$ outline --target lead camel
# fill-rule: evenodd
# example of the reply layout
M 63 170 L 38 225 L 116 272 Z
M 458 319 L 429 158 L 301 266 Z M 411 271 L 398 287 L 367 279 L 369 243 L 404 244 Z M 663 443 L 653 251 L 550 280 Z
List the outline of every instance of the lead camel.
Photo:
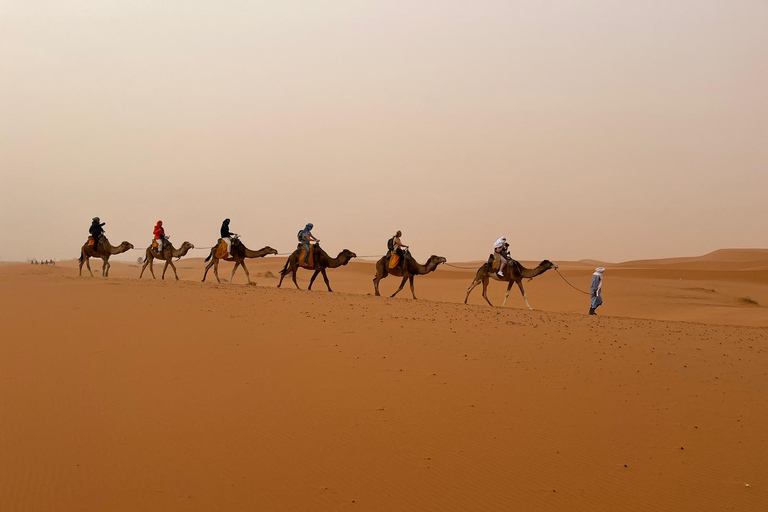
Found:
M 515 261 L 511 264 L 506 266 L 503 277 L 498 276 L 497 272 L 493 270 L 492 266 L 488 263 L 480 267 L 472 283 L 468 288 L 464 303 L 466 304 L 472 290 L 482 282 L 483 287 L 482 294 L 488 304 L 493 306 L 487 296 L 487 287 L 490 279 L 504 282 L 508 282 L 506 293 L 502 307 L 505 307 L 512 285 L 517 284 L 529 310 L 532 310 L 527 298 L 522 281 L 525 278 L 531 279 L 542 274 L 550 269 L 557 269 L 557 265 L 548 260 L 544 260 L 535 269 L 528 269 L 522 266 L 519 262 Z

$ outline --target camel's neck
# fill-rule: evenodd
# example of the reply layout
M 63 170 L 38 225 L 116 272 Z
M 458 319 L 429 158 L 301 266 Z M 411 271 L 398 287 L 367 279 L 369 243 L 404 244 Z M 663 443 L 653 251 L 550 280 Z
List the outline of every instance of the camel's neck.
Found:
M 243 254 L 245 258 L 258 258 L 264 256 L 269 252 L 266 248 L 255 251 L 249 249 L 243 245 L 243 250 L 244 248 Z
M 329 268 L 337 268 L 341 266 L 346 264 L 350 259 L 341 253 L 335 258 L 327 258 Z
M 121 245 L 116 247 L 111 245 L 108 240 L 104 240 L 104 245 L 107 249 L 109 253 L 110 254 L 114 255 L 116 254 L 120 254 L 128 250 L 126 246 Z
M 523 278 L 532 278 L 542 274 L 548 270 L 548 267 L 545 266 L 541 264 L 533 269 L 528 269 L 519 264 L 520 273 Z
M 180 258 L 186 255 L 190 249 L 189 245 L 185 245 L 180 248 L 176 249 L 171 246 L 171 253 L 172 257 Z
M 409 257 L 408 265 L 409 271 L 414 274 L 421 275 L 426 274 L 434 270 L 434 268 L 428 268 L 432 265 L 428 261 L 428 265 L 423 265 L 419 263 L 413 258 Z

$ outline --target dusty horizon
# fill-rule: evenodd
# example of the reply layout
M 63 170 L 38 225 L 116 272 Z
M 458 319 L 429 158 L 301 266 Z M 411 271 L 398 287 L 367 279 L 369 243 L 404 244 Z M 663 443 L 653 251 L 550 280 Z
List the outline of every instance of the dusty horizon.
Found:
M 100 216 L 112 243 L 128 240 L 140 249 L 149 244 L 153 223 L 162 218 L 173 242 L 212 246 L 225 216 L 249 246 L 270 245 L 285 253 L 295 247 L 295 232 L 310 221 L 329 252 L 349 248 L 360 254 L 381 254 L 390 235 L 399 228 L 419 258 L 438 253 L 454 261 L 485 259 L 495 238 L 507 235 L 516 258 L 620 261 L 706 254 L 716 249 L 768 247 L 764 190 L 768 189 L 768 56 L 768 6 L 760 2 L 721 3 L 684 1 L 654 5 L 553 2 L 546 4 L 423 2 L 407 6 L 339 2 L 322 7 L 291 3 L 221 7 L 183 2 L 83 2 L 7 2 L 1 7 L 0 106 L 4 121 L 0 128 L 0 261 L 77 257 L 92 216 Z

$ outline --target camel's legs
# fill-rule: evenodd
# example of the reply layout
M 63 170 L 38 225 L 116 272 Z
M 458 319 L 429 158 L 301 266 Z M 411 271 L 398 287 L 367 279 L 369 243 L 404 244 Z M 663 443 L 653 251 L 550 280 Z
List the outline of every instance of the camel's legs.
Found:
M 522 295 L 529 310 L 533 310 L 533 309 L 528 302 L 527 296 L 524 289 L 522 279 L 519 281 L 517 281 L 517 283 Z
M 467 304 L 469 295 L 474 288 L 481 283 L 481 280 L 475 280 L 470 286 L 467 291 L 467 294 L 466 294 L 464 303 Z
M 234 276 L 237 268 L 241 265 L 241 263 L 237 261 L 235 261 L 235 265 L 234 265 L 230 279 L 230 284 L 233 283 Z
M 409 278 L 410 289 L 411 289 L 413 299 L 416 300 L 417 300 L 414 289 L 414 277 L 412 274 Z
M 315 270 L 310 280 L 310 282 L 308 286 L 308 290 L 311 290 L 313 284 L 316 278 L 320 273 L 320 270 Z
M 218 273 L 218 265 L 219 261 L 220 260 L 216 259 L 213 261 L 214 265 L 213 266 L 214 270 L 214 274 L 216 278 L 218 283 L 220 284 L 220 281 Z
M 489 305 L 493 307 L 493 305 L 490 301 L 487 296 L 487 289 L 489 281 L 489 280 L 488 276 L 484 277 L 482 281 L 483 287 L 482 294 L 485 299 Z
M 213 265 L 214 264 L 214 260 L 212 259 L 205 268 L 204 276 L 203 277 L 202 282 L 205 282 L 206 277 L 209 270 Z
M 90 257 L 86 254 L 84 250 L 82 252 L 81 250 L 82 258 L 79 264 L 79 269 L 80 277 L 82 274 L 82 267 L 84 263 L 87 265 L 87 268 L 92 278 L 93 274 L 90 267 L 89 261 Z
M 150 256 L 148 255 L 147 255 L 141 270 L 140 276 L 140 280 L 143 276 L 143 274 L 147 266 L 150 264 L 151 260 Z
M 277 286 L 277 288 L 280 288 L 282 284 L 284 278 L 286 274 L 287 273 L 281 273 L 281 277 L 279 282 Z
M 150 271 L 153 278 L 154 279 L 156 279 L 156 277 L 154 273 L 154 269 L 153 258 L 149 257 L 148 258 Z
M 375 296 L 380 296 L 379 287 L 379 283 L 381 279 L 385 278 L 387 274 L 385 273 L 384 275 L 380 276 L 378 272 L 377 273 L 373 280 L 375 291 Z
M 408 278 L 407 276 L 403 276 L 401 283 L 399 287 L 391 296 L 391 297 L 395 297 L 403 288 Z
M 108 277 L 108 276 L 110 265 L 108 261 L 108 259 L 103 258 L 103 277 Z
M 294 267 L 292 270 L 292 278 L 294 285 L 295 283 L 296 288 L 300 290 L 300 288 L 297 282 L 296 278 L 298 267 Z
M 515 282 L 516 281 L 510 280 L 506 291 L 502 307 L 505 307 L 511 288 Z
M 246 266 L 245 261 L 242 261 L 240 264 L 242 267 L 247 277 L 247 280 L 250 285 L 251 282 L 249 272 Z
M 175 278 L 177 280 L 179 280 L 177 273 L 176 268 L 172 260 L 168 260 L 168 262 L 172 268 L 174 272 Z
M 325 269 L 321 269 L 321 272 L 328 290 L 330 292 L 332 292 L 328 278 Z

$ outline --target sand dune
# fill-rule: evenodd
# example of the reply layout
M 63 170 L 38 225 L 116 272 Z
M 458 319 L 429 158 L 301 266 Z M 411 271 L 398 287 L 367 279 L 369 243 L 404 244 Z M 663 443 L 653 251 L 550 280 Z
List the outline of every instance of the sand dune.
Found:
M 714 271 L 688 267 L 617 265 L 606 271 L 605 304 L 597 318 L 586 317 L 587 298 L 570 288 L 553 271 L 525 284 L 534 312 L 527 311 L 515 289 L 507 309 L 487 307 L 476 289 L 467 307 L 461 302 L 474 271 L 445 267 L 416 281 L 417 302 L 406 287 L 396 299 L 372 296 L 373 263 L 357 261 L 329 272 L 333 295 L 318 281 L 315 292 L 296 291 L 290 282 L 275 290 L 282 257 L 247 261 L 257 286 L 245 286 L 245 274 L 237 273 L 234 284 L 201 283 L 202 260 L 185 258 L 177 263 L 181 281 L 137 279 L 139 267 L 115 262 L 109 279 L 77 277 L 76 261 L 54 266 L 0 265 L 3 337 L 0 346 L 0 454 L 0 502 L 3 510 L 202 510 L 458 510 L 759 510 L 768 501 L 767 376 L 768 317 L 763 306 L 743 303 L 744 295 L 768 305 L 768 270 L 732 270 L 730 259 Z M 578 287 L 588 286 L 591 269 L 565 263 L 561 272 Z M 491 282 L 490 299 L 500 305 L 505 286 Z M 381 285 L 383 293 L 392 293 L 400 280 L 389 276 Z M 299 283 L 305 288 L 310 274 L 300 270 Z M 223 263 L 220 276 L 229 278 L 231 264 Z

